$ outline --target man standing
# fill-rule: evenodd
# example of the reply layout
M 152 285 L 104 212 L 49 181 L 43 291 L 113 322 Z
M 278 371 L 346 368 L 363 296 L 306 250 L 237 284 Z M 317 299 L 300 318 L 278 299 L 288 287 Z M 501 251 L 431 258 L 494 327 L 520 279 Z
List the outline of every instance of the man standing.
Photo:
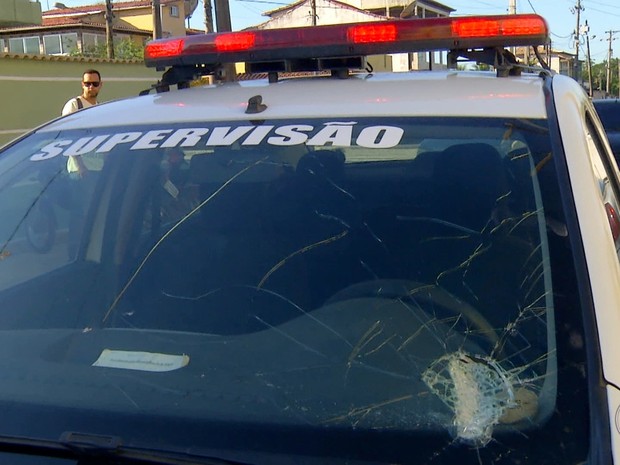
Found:
M 101 76 L 98 70 L 92 69 L 88 69 L 83 73 L 82 82 L 82 94 L 67 101 L 62 110 L 62 115 L 64 116 L 85 108 L 98 104 L 97 97 L 102 85 Z M 88 171 L 80 156 L 72 156 L 68 158 L 67 166 L 68 172 L 73 176 L 83 177 Z
M 88 189 L 85 178 L 89 171 L 81 156 L 69 156 L 67 160 L 67 171 L 69 175 L 71 191 L 70 190 L 71 201 L 69 231 L 69 242 L 68 246 L 69 256 L 73 258 L 77 253 L 84 223 L 85 218 L 82 203 Z M 63 116 L 73 113 L 83 108 L 90 107 L 98 103 L 97 98 L 102 85 L 101 76 L 97 70 L 93 69 L 88 69 L 83 73 L 82 80 L 82 94 L 67 101 L 62 110 Z
M 83 73 L 82 82 L 82 94 L 69 100 L 64 106 L 61 113 L 63 116 L 74 112 L 80 109 L 89 107 L 97 104 L 97 97 L 102 85 L 101 76 L 97 70 L 93 69 L 88 69 Z

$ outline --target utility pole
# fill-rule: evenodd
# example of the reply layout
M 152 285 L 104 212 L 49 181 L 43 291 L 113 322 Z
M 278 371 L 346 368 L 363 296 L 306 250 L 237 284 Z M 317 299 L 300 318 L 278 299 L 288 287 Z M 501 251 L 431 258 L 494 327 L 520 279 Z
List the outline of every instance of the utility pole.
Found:
M 153 39 L 160 39 L 162 36 L 161 10 L 160 7 L 160 0 L 152 0 L 152 5 L 153 27 Z
M 609 41 L 606 69 L 606 97 L 609 96 L 611 87 L 610 85 L 611 77 L 611 68 L 612 46 L 612 37 L 613 31 L 610 30 L 605 32 L 609 34 L 608 43 Z
M 509 0 L 509 3 L 508 14 L 516 14 L 516 0 Z
M 106 28 L 106 46 L 107 56 L 110 60 L 115 58 L 114 54 L 113 31 L 113 15 L 112 0 L 106 0 L 105 18 Z
M 575 7 L 576 17 L 576 27 L 574 32 L 575 48 L 574 76 L 575 80 L 580 83 L 580 71 L 579 56 L 580 34 L 580 12 L 584 9 L 581 5 L 581 0 L 577 0 L 577 3 Z
M 587 61 L 588 71 L 589 91 L 589 95 L 591 99 L 593 96 L 593 86 L 592 67 L 591 54 L 590 50 L 589 33 L 589 27 L 586 19 L 584 30 L 585 30 L 586 39 Z
M 232 27 L 228 0 L 215 0 L 215 12 L 217 32 L 228 32 L 232 31 Z M 221 66 L 222 73 L 221 79 L 224 81 L 233 81 L 236 77 L 236 68 L 234 63 L 228 63 Z
M 611 73 L 611 68 L 612 64 L 611 63 L 613 52 L 612 47 L 613 35 L 619 32 L 619 30 L 610 30 L 604 32 L 608 35 L 608 39 L 609 44 L 608 49 L 608 53 L 606 69 L 606 98 L 610 96 L 611 92 L 611 82 L 612 78 Z M 620 69 L 619 71 L 619 80 L 620 78 Z M 620 80 L 619 82 L 619 90 L 620 88 Z
M 213 21 L 212 7 L 211 0 L 203 0 L 204 9 L 205 23 L 205 32 L 208 33 L 214 32 Z
M 311 23 L 312 21 L 312 26 L 316 26 L 317 24 L 317 19 L 316 4 L 316 0 L 312 0 L 310 1 L 311 9 L 311 18 L 312 16 Z
M 508 14 L 511 15 L 517 14 L 516 13 L 516 0 L 509 0 Z M 517 48 L 515 47 L 511 47 L 510 49 L 514 56 L 516 54 Z
M 217 32 L 227 32 L 232 31 L 230 12 L 228 0 L 215 0 L 215 11 Z

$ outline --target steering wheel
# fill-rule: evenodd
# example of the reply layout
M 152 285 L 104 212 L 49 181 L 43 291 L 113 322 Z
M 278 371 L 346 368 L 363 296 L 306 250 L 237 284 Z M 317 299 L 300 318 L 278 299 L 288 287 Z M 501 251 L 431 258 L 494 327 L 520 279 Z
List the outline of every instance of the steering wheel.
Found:
M 500 339 L 495 329 L 483 315 L 475 308 L 452 294 L 438 285 L 420 283 L 415 281 L 400 279 L 379 279 L 377 280 L 359 282 L 340 290 L 326 301 L 325 305 L 341 301 L 358 298 L 370 297 L 392 299 L 412 299 L 417 302 L 424 301 L 430 302 L 457 315 L 462 315 L 472 327 L 474 327 L 490 342 L 492 347 L 496 347 Z
M 232 285 L 214 289 L 194 297 L 171 294 L 163 291 L 151 304 L 140 300 L 139 310 L 132 311 L 130 315 L 118 318 L 120 324 L 135 327 L 228 335 L 246 334 L 264 330 L 269 327 L 278 325 L 304 314 L 304 310 L 289 299 L 273 291 L 249 285 Z M 115 310 L 117 316 L 122 315 L 120 307 Z M 111 321 L 111 325 L 119 324 Z

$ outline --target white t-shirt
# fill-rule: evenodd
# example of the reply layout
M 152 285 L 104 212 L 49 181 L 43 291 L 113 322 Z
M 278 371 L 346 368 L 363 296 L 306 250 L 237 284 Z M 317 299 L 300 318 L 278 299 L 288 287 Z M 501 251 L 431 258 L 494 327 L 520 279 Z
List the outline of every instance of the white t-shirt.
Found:
M 80 95 L 67 101 L 62 110 L 62 116 L 64 116 L 75 112 L 80 109 L 77 100 L 79 99 L 82 104 L 82 108 L 86 108 L 94 105 L 84 99 Z M 79 160 L 75 159 L 77 158 L 72 156 L 67 158 L 67 171 L 70 173 L 75 173 L 79 172 Z
M 64 116 L 77 111 L 80 109 L 78 106 L 77 100 L 79 99 L 82 104 L 82 108 L 86 108 L 94 105 L 79 96 L 71 99 L 67 101 L 62 110 L 61 115 Z

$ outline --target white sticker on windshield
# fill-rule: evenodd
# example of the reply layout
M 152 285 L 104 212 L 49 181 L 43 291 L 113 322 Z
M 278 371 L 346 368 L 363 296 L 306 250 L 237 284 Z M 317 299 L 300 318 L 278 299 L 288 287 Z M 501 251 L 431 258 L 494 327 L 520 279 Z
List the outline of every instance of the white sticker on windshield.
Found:
M 184 354 L 182 355 L 174 355 L 148 352 L 116 350 L 104 349 L 97 360 L 93 364 L 93 366 L 155 372 L 164 372 L 176 370 L 187 366 L 189 362 L 189 356 Z
M 205 128 L 160 129 L 143 132 L 123 132 L 71 139 L 56 140 L 42 147 L 29 158 L 33 161 L 42 161 L 62 155 L 71 156 L 89 154 L 106 154 L 117 149 L 133 151 L 180 147 L 198 149 L 203 148 L 243 146 L 269 145 L 276 146 L 288 146 L 305 145 L 317 147 L 346 147 L 357 146 L 376 149 L 387 149 L 398 146 L 404 137 L 404 129 L 400 127 L 383 125 L 366 126 L 360 125 L 354 121 L 349 122 L 328 122 L 316 127 L 308 124 L 240 126 L 236 127 L 228 126 Z

